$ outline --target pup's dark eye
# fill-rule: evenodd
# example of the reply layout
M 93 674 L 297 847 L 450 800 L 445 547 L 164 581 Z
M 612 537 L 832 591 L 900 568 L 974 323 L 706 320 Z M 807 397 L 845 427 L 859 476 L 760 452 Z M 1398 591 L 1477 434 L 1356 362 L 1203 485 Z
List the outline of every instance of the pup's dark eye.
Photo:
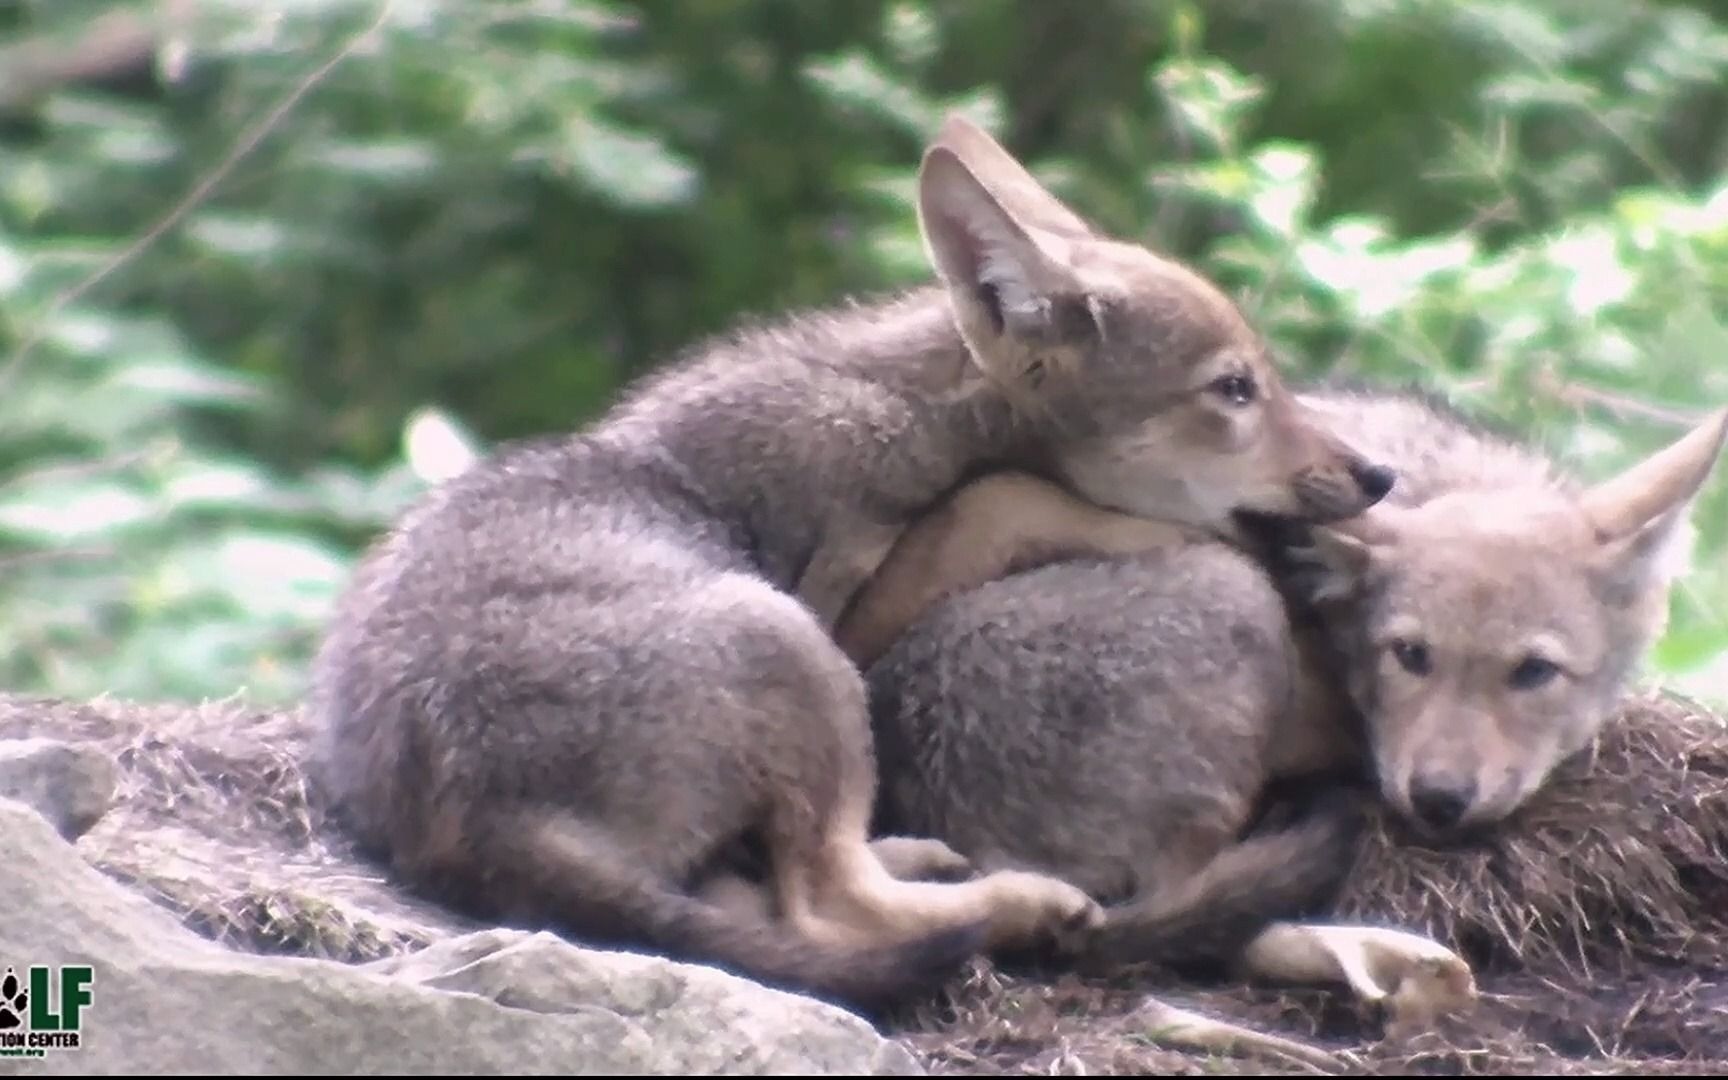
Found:
M 1559 667 L 1555 663 L 1534 655 L 1529 655 L 1520 661 L 1512 670 L 1509 676 L 1509 683 L 1513 688 L 1521 690 L 1530 690 L 1538 688 L 1546 684 L 1559 674 Z
M 1391 647 L 1394 656 L 1405 670 L 1414 675 L 1425 676 L 1431 672 L 1431 660 L 1427 646 L 1424 642 L 1397 639 L 1392 642 Z
M 1239 374 L 1220 376 L 1209 385 L 1210 390 L 1235 405 L 1245 405 L 1253 401 L 1257 392 L 1256 384 L 1251 376 Z

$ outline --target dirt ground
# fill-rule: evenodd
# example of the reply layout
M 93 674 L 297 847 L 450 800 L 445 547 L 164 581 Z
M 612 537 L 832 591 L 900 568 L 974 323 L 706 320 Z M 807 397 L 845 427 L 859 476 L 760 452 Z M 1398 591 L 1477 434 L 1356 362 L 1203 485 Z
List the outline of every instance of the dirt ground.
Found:
M 1040 980 L 1002 973 L 981 962 L 944 1004 L 923 1009 L 899 1028 L 899 1035 L 935 1074 L 1039 1075 L 1336 1073 L 1342 1075 L 1487 1075 L 1728 1074 L 1728 978 L 1683 968 L 1635 972 L 1586 985 L 1532 972 L 1477 972 L 1484 999 L 1472 1014 L 1438 1031 L 1399 1043 L 1381 1042 L 1375 1018 L 1358 1010 L 1344 994 L 1327 990 L 1210 989 L 1153 984 L 1087 982 L 1061 975 Z M 1149 996 L 1337 1052 L 1341 1067 L 1326 1070 L 1279 1057 L 1203 1055 L 1160 1046 L 1142 1006 Z
M 1154 976 L 1095 981 L 976 962 L 944 997 L 895 1019 L 891 1028 L 935 1074 L 1255 1074 L 1323 1071 L 1289 1059 L 1182 1052 L 1160 1045 L 1147 1002 L 1163 1001 L 1334 1050 L 1343 1074 L 1728 1074 L 1728 725 L 1679 697 L 1648 692 L 1635 696 L 1591 751 L 1568 766 L 1516 821 L 1474 847 L 1439 851 L 1412 846 L 1383 825 L 1373 829 L 1336 918 L 1431 934 L 1461 951 L 1473 964 L 1482 999 L 1475 1012 L 1408 1041 L 1382 1040 L 1379 1023 L 1343 990 L 1205 985 Z M 193 709 L 98 701 L 80 706 L 0 697 L 0 738 L 41 735 L 100 744 L 122 764 L 116 806 L 78 844 L 93 863 L 172 909 L 193 929 L 242 950 L 360 961 L 407 950 L 474 927 L 399 893 L 320 831 L 297 762 L 306 735 L 301 717 L 217 702 Z

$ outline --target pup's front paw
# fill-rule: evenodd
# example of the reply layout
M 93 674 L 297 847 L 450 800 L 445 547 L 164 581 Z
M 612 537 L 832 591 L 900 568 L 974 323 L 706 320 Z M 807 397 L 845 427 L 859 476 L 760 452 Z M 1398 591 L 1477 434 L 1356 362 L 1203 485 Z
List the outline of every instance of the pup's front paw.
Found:
M 1466 961 L 1450 949 L 1425 936 L 1386 928 L 1338 926 L 1303 927 L 1313 937 L 1314 943 L 1332 957 L 1340 974 L 1361 1001 L 1377 1006 L 1383 1013 L 1387 1035 L 1397 1038 L 1431 1028 L 1439 1018 L 1472 1009 L 1478 995 L 1473 974 Z

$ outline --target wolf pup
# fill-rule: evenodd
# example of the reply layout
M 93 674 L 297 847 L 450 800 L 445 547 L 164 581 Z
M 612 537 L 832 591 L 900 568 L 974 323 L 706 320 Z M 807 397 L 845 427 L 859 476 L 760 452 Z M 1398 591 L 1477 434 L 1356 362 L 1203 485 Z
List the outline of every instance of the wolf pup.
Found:
M 1365 772 L 1397 815 L 1431 836 L 1505 820 L 1538 790 L 1559 761 L 1586 746 L 1612 709 L 1644 650 L 1661 629 L 1672 570 L 1665 556 L 1728 436 L 1728 410 L 1617 477 L 1588 487 L 1533 448 L 1478 426 L 1429 395 L 1331 388 L 1302 396 L 1335 432 L 1399 473 L 1389 498 L 1354 521 L 1294 530 L 1304 547 L 1269 551 L 1264 562 L 1224 542 L 1170 548 L 1143 522 L 1113 516 L 1035 478 L 1010 473 L 974 481 L 908 531 L 839 629 L 867 670 L 881 766 L 879 827 L 941 839 L 985 872 L 1009 868 L 1060 875 L 1110 907 L 1080 964 L 1088 967 L 1147 962 L 1233 966 L 1273 978 L 1349 982 L 1362 997 L 1391 1004 L 1412 1019 L 1461 1006 L 1474 996 L 1469 969 L 1438 943 L 1393 930 L 1300 924 L 1328 900 L 1351 864 L 1352 814 L 1343 796 L 1286 828 L 1252 828 L 1257 805 L 1272 784 L 1331 771 Z
M 933 881 L 945 860 L 909 866 L 870 839 L 876 776 L 863 678 L 829 635 L 836 618 L 912 519 L 968 476 L 1005 465 L 1028 469 L 1105 506 L 1205 529 L 1246 508 L 1322 522 L 1356 514 L 1386 494 L 1393 477 L 1315 424 L 1285 390 L 1262 341 L 1222 292 L 1182 265 L 1098 234 L 1046 191 L 981 129 L 953 119 L 923 155 L 918 178 L 917 220 L 939 281 L 893 298 L 789 318 L 714 341 L 642 381 L 586 431 L 509 445 L 428 495 L 361 562 L 316 658 L 309 706 L 321 730 L 309 768 L 336 821 L 402 882 L 474 915 L 719 966 L 760 981 L 868 1011 L 934 985 L 980 948 L 1013 947 L 1090 925 L 1100 912 L 1082 890 L 1046 875 L 1009 870 L 962 882 Z M 765 856 L 774 904 L 766 916 L 710 901 L 703 882 L 744 843 Z

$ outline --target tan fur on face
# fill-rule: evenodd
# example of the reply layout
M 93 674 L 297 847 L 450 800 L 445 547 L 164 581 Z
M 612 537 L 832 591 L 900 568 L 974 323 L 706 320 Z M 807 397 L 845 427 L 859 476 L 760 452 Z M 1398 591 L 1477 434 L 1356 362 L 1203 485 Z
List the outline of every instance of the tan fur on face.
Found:
M 1520 805 L 1561 758 L 1585 746 L 1611 705 L 1621 649 L 1611 649 L 1610 616 L 1597 599 L 1590 565 L 1596 544 L 1583 516 L 1548 492 L 1474 493 L 1444 498 L 1412 511 L 1402 523 L 1411 540 L 1376 549 L 1376 571 L 1385 581 L 1367 620 L 1354 669 L 1373 705 L 1368 717 L 1383 797 L 1412 817 L 1411 784 L 1473 786 L 1478 793 L 1462 824 L 1498 820 Z M 1531 657 L 1559 669 L 1538 687 L 1515 686 L 1515 674 Z M 1427 670 L 1420 674 L 1407 670 L 1395 651 L 1399 643 L 1422 650 Z
M 1133 514 L 1151 514 L 1165 506 L 1164 517 L 1231 535 L 1216 525 L 1237 509 L 1325 523 L 1359 511 L 1364 494 L 1352 470 L 1367 464 L 1349 445 L 1326 431 L 1287 394 L 1263 352 L 1223 350 L 1196 366 L 1183 392 L 1173 395 L 1168 407 L 1137 426 L 1131 434 L 1085 444 L 1064 456 L 1059 465 L 1065 480 L 1091 501 Z M 1244 405 L 1223 400 L 1211 387 L 1228 374 L 1249 378 L 1256 388 L 1256 400 Z M 1182 461 L 1182 468 L 1165 475 L 1145 475 L 1145 461 Z
M 1008 396 L 1039 431 L 1041 468 L 1096 505 L 1232 534 L 1234 511 L 1246 509 L 1320 523 L 1358 513 L 1383 495 L 1361 479 L 1371 464 L 1292 399 L 1260 335 L 1223 291 L 1193 270 L 1143 247 L 1099 236 L 978 132 L 954 126 L 926 156 L 921 176 L 920 224 L 930 258 L 951 294 L 956 322 L 979 373 Z M 1227 392 L 1221 380 L 1231 378 L 1242 392 Z
M 1366 721 L 1381 790 L 1387 801 L 1415 822 L 1423 790 L 1455 792 L 1468 804 L 1455 828 L 1494 823 L 1516 811 L 1562 760 L 1588 745 L 1608 715 L 1633 665 L 1664 628 L 1673 555 L 1682 515 L 1714 465 L 1728 431 L 1726 411 L 1619 476 L 1579 493 L 1559 484 L 1456 491 L 1413 506 L 1381 507 L 1345 530 L 1324 531 L 1332 559 L 1348 565 L 1357 608 L 1343 666 Z

